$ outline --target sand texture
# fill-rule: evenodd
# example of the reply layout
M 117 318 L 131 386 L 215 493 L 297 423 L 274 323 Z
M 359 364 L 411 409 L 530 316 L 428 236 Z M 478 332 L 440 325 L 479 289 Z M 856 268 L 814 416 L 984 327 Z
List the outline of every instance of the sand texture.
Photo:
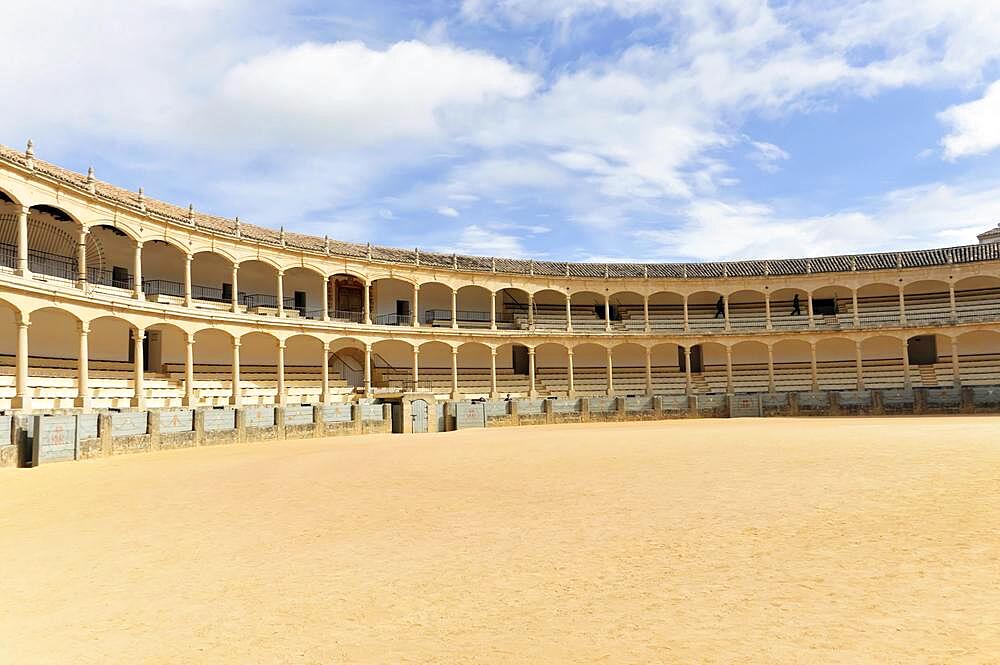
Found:
M 224 446 L 59 464 L 32 470 L 0 470 L 0 664 L 549 663 L 1000 663 L 1000 417 L 720 420 L 552 426 L 413 436 L 376 436 Z

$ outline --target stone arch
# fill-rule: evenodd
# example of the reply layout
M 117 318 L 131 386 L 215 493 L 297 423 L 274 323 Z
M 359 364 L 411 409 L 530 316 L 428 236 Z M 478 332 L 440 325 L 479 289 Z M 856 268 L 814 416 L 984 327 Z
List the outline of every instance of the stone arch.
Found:
M 143 243 L 142 254 L 143 291 L 147 297 L 162 295 L 183 298 L 184 294 L 185 266 L 187 253 L 184 249 L 171 241 L 156 238 Z
M 182 377 L 186 358 L 186 344 L 189 333 L 178 325 L 162 321 L 146 328 L 147 348 L 144 358 L 151 371 L 165 371 L 168 375 Z
M 375 304 L 372 311 L 372 322 L 379 325 L 408 326 L 412 325 L 415 312 L 414 301 L 414 286 L 412 281 L 395 276 L 380 276 L 371 279 L 370 284 L 372 299 Z M 420 295 L 418 294 L 417 306 L 421 306 Z
M 234 265 L 233 260 L 225 254 L 218 251 L 205 249 L 194 252 L 192 256 L 191 276 L 192 284 L 192 298 L 197 301 L 213 303 L 230 304 L 232 300 L 232 277 Z
M 733 329 L 766 329 L 766 316 L 765 295 L 762 290 L 743 288 L 728 294 L 730 325 Z
M 497 289 L 495 292 L 498 327 L 504 329 L 512 329 L 527 328 L 527 319 L 529 296 L 529 291 L 520 287 L 508 286 Z
M 458 345 L 457 363 L 459 392 L 466 397 L 485 397 L 491 395 L 491 347 L 483 342 L 469 341 Z
M 681 331 L 684 327 L 683 307 L 684 297 L 678 292 L 666 290 L 661 290 L 650 293 L 649 300 L 650 329 L 654 331 Z
M 644 320 L 644 295 L 632 290 L 623 289 L 612 292 L 609 296 L 610 312 L 609 312 L 613 328 L 621 330 L 643 330 L 645 325 Z
M 574 360 L 574 387 L 577 395 L 606 395 L 609 389 L 607 377 L 607 365 L 608 345 L 591 342 L 580 342 L 572 345 Z
M 899 303 L 899 285 L 886 282 L 871 282 L 857 288 L 858 306 L 858 320 L 863 327 L 899 326 L 901 318 L 901 313 Z
M 820 387 L 827 390 L 855 390 L 858 386 L 858 380 L 856 358 L 856 341 L 847 337 L 836 336 L 820 338 L 816 343 L 817 368 L 818 380 Z
M 452 286 L 440 281 L 425 281 L 420 284 L 419 305 L 424 317 L 422 323 L 437 327 L 452 327 Z
M 257 258 L 243 260 L 239 263 L 237 277 L 240 293 L 240 303 L 247 307 L 247 311 L 259 312 L 263 309 L 268 310 L 274 310 L 278 309 L 277 293 L 277 275 L 279 269 L 273 261 L 262 256 Z
M 579 290 L 571 292 L 571 308 L 573 330 L 596 332 L 604 331 L 606 327 L 605 316 L 604 294 L 591 290 Z
M 724 305 L 726 301 L 722 293 L 718 291 L 703 289 L 692 293 L 688 297 L 688 315 L 689 325 L 693 330 L 720 329 L 725 327 L 726 322 L 723 316 L 719 311 L 719 305 Z
M 286 303 L 286 313 L 296 312 L 300 317 L 315 320 L 321 320 L 323 315 L 323 301 L 326 296 L 326 278 L 323 272 L 308 266 L 296 265 L 285 270 L 283 278 L 283 293 Z
M 983 329 L 965 332 L 954 338 L 954 348 L 948 351 L 958 350 L 959 357 L 960 384 L 965 385 L 995 385 L 1000 383 L 1000 373 L 997 369 L 1000 358 L 1000 331 Z
M 739 393 L 765 392 L 770 389 L 768 366 L 768 344 L 758 340 L 747 340 L 736 343 L 731 347 L 733 380 L 733 391 Z
M 806 290 L 798 287 L 785 287 L 774 290 L 769 295 L 772 327 L 779 329 L 802 329 L 808 327 L 808 318 L 810 295 Z M 798 309 L 794 306 L 798 295 Z
M 490 328 L 490 305 L 493 292 L 485 286 L 471 284 L 462 286 L 458 289 L 456 298 L 458 314 L 458 325 L 462 328 Z
M 635 342 L 619 342 L 612 347 L 613 386 L 615 394 L 624 395 L 641 395 L 646 393 L 646 347 Z
M 978 275 L 957 280 L 954 285 L 957 317 L 959 321 L 973 321 L 987 319 L 994 320 L 1000 317 L 1000 278 L 992 275 Z
M 910 281 L 904 285 L 904 304 L 907 322 L 917 322 L 926 324 L 947 323 L 951 318 L 951 309 L 949 291 L 949 284 L 946 280 L 936 279 L 920 279 Z
M 330 318 L 334 320 L 356 323 L 364 322 L 364 298 L 366 278 L 353 271 L 341 270 L 327 278 Z
M 565 330 L 567 325 L 566 314 L 566 293 L 553 288 L 543 288 L 533 292 L 534 312 L 533 320 L 535 328 L 539 330 Z
M 863 338 L 861 343 L 862 369 L 864 383 L 867 388 L 902 388 L 905 382 L 903 352 L 903 342 L 900 337 L 892 335 L 880 335 L 876 334 Z
M 775 389 L 780 392 L 801 391 L 807 391 L 812 389 L 812 345 L 808 341 L 797 338 L 779 340 L 772 345 L 772 351 L 774 359 Z

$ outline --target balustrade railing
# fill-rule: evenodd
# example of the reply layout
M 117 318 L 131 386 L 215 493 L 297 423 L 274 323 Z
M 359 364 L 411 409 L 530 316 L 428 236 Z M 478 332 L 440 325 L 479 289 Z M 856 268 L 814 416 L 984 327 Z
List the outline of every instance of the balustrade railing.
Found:
M 74 281 L 79 280 L 78 265 L 76 260 L 52 253 L 35 250 L 29 250 L 27 260 L 28 268 L 32 273 L 60 278 Z
M 154 279 L 149 280 L 143 280 L 142 286 L 144 294 L 148 296 L 159 295 L 164 295 L 184 298 L 184 284 L 168 280 Z
M 458 310 L 456 313 L 456 318 L 459 323 L 463 322 L 478 323 L 490 323 L 490 313 L 487 311 L 478 311 Z M 452 314 L 451 310 L 439 309 L 433 309 L 425 311 L 425 322 L 429 324 L 442 321 L 450 323 L 452 319 Z M 499 321 L 504 320 L 505 322 L 513 319 L 501 319 L 505 314 L 498 312 L 496 320 Z M 508 318 L 511 315 L 506 314 Z
M 87 268 L 86 275 L 87 282 L 94 285 L 105 286 L 122 289 L 132 289 L 134 285 L 134 281 L 133 276 L 129 274 L 117 273 L 111 270 L 106 270 L 95 268 Z
M 406 315 L 392 313 L 390 314 L 377 315 L 374 322 L 378 325 L 399 326 L 411 326 L 413 322 L 413 317 L 410 315 Z
M 337 310 L 331 310 L 329 313 L 331 320 L 346 322 L 362 323 L 364 319 L 364 313 L 361 311 Z

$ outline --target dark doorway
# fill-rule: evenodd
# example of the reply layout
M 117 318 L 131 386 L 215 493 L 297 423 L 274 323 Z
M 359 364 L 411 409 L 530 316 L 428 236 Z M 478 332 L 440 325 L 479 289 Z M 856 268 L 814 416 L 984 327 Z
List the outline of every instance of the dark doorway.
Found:
M 301 316 L 305 316 L 307 303 L 306 291 L 294 291 L 293 296 L 293 302 L 294 308 L 298 311 Z
M 396 314 L 399 319 L 403 320 L 408 319 L 411 313 L 411 303 L 407 300 L 396 300 Z
M 512 346 L 512 368 L 514 373 L 520 375 L 529 375 L 529 356 L 527 346 L 517 345 Z
M 143 339 L 143 371 L 149 371 L 149 364 L 150 359 L 149 349 L 150 335 L 148 332 Z M 134 353 L 135 348 L 134 343 L 135 335 L 134 331 L 130 329 L 129 331 L 127 355 L 127 361 L 133 364 L 135 360 Z
M 691 356 L 691 373 L 701 373 L 703 369 L 702 349 L 701 345 L 694 345 L 691 349 L 690 358 Z M 679 371 L 683 373 L 687 372 L 686 365 L 686 356 L 684 347 L 678 347 L 678 361 Z
M 131 288 L 129 272 L 127 268 L 119 266 L 114 266 L 112 269 L 112 285 L 113 287 L 126 289 Z
M 910 338 L 907 343 L 908 360 L 910 365 L 931 365 L 937 362 L 938 356 L 936 340 L 936 336 L 932 335 L 928 335 Z
M 363 311 L 363 289 L 360 288 L 338 285 L 337 290 L 337 309 L 344 312 L 359 312 Z
M 231 283 L 222 283 L 222 293 L 221 298 L 222 302 L 230 302 L 232 299 L 233 291 Z
M 832 299 L 813 299 L 813 310 L 815 315 L 837 315 L 837 309 L 836 300 L 831 298 Z

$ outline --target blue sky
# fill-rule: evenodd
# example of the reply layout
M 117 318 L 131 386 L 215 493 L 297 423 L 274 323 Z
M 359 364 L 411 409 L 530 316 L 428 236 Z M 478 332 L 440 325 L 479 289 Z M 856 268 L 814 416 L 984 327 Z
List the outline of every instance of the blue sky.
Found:
M 1000 6 L 981 0 L 894 0 L 790 2 L 643 0 L 434 0 L 419 2 L 169 0 L 87 3 L 14 0 L 4 7 L 8 56 L 0 65 L 6 102 L 0 110 L 0 142 L 19 147 L 33 137 L 37 156 L 82 171 L 93 164 L 100 178 L 179 204 L 256 223 L 356 241 L 478 254 L 577 260 L 710 260 L 900 249 L 970 243 L 1000 218 Z

